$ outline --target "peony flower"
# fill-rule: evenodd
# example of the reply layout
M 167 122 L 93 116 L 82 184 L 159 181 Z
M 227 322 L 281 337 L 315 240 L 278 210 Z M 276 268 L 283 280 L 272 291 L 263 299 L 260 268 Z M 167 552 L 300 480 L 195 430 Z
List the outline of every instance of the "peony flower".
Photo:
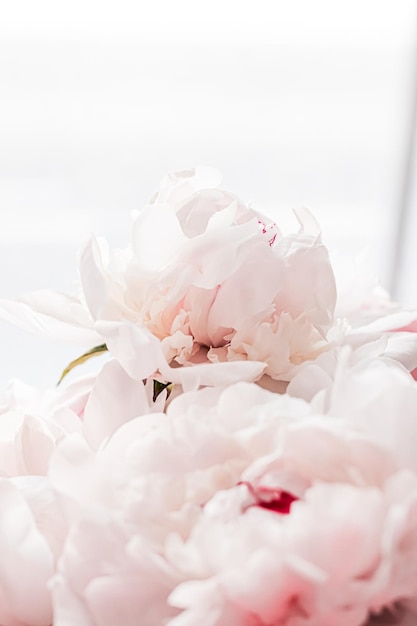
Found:
M 169 597 L 169 604 L 185 610 L 168 622 L 169 626 L 224 626 L 287 624 L 323 626 L 360 626 L 368 616 L 399 598 L 416 595 L 417 479 L 409 474 L 398 474 L 389 481 L 383 491 L 337 484 L 317 484 L 309 489 L 302 500 L 294 503 L 288 515 L 272 512 L 260 507 L 242 508 L 231 513 L 228 498 L 218 500 L 201 517 L 186 542 L 173 536 L 168 546 L 168 558 L 184 571 L 187 581 L 179 584 Z
M 417 367 L 417 339 L 410 332 L 417 316 L 415 311 L 406 311 L 388 299 L 362 257 L 355 264 L 339 263 L 337 299 L 333 272 L 326 248 L 322 245 L 318 226 L 306 209 L 295 211 L 300 224 L 298 233 L 284 235 L 274 222 L 244 204 L 235 195 L 217 188 L 220 178 L 216 172 L 205 167 L 169 175 L 164 179 L 158 192 L 134 219 L 131 244 L 126 250 L 111 250 L 104 240 L 92 238 L 80 257 L 81 294 L 79 298 L 44 292 L 32 294 L 18 302 L 0 301 L 0 316 L 21 325 L 91 347 L 105 344 L 129 375 L 138 379 L 152 377 L 164 382 L 173 382 L 188 390 L 198 386 L 230 384 L 239 380 L 261 380 L 259 384 L 281 391 L 272 381 L 290 381 L 311 363 L 314 377 L 337 361 L 341 346 L 348 345 L 353 349 L 355 361 L 366 357 L 366 353 L 396 360 L 412 371 Z M 319 389 L 308 375 L 302 377 L 309 380 L 309 398 Z M 182 371 L 198 367 L 198 372 Z M 238 367 L 245 362 L 254 366 Z
M 284 236 L 270 220 L 244 205 L 231 193 L 204 188 L 195 171 L 173 175 L 164 181 L 160 191 L 136 218 L 133 229 L 132 256 L 123 274 L 111 271 L 115 263 L 106 263 L 101 248 L 93 240 L 83 255 L 80 270 L 87 302 L 91 314 L 95 320 L 127 318 L 137 325 L 147 329 L 161 341 L 166 359 L 186 366 L 207 361 L 215 363 L 239 360 L 260 361 L 266 363 L 265 372 L 275 378 L 282 378 L 294 364 L 311 357 L 326 348 L 326 334 L 332 323 L 335 295 L 334 280 L 326 249 L 321 242 L 318 226 L 305 210 L 295 212 L 302 227 L 297 234 Z
M 75 622 L 91 626 L 121 621 L 125 624 L 224 625 L 318 624 L 359 626 L 370 616 L 399 600 L 417 596 L 415 564 L 416 560 L 417 480 L 414 450 L 417 384 L 398 365 L 377 363 L 374 367 L 346 375 L 346 389 L 336 384 L 328 397 L 320 393 L 311 405 L 287 395 L 272 394 L 256 385 L 241 383 L 223 390 L 209 388 L 177 396 L 164 413 L 140 417 L 123 424 L 96 453 L 78 435 L 65 439 L 53 453 L 49 475 L 70 529 L 52 586 L 57 626 Z
M 275 379 L 286 380 L 294 365 L 313 358 L 328 348 L 327 334 L 332 324 L 336 296 L 334 278 L 327 251 L 321 241 L 319 227 L 306 209 L 294 211 L 301 227 L 297 233 L 284 235 L 272 221 L 244 204 L 233 194 L 217 189 L 218 174 L 203 168 L 170 175 L 164 180 L 159 191 L 136 217 L 133 226 L 131 247 L 124 251 L 109 249 L 105 241 L 92 239 L 80 257 L 80 273 L 83 292 L 80 299 L 50 294 L 46 297 L 34 294 L 19 302 L 1 301 L 0 314 L 9 321 L 14 314 L 20 324 L 48 332 L 53 336 L 67 325 L 62 334 L 68 339 L 100 344 L 108 338 L 102 334 L 102 322 L 133 323 L 138 329 L 147 330 L 161 342 L 167 364 L 189 366 L 206 363 L 217 365 L 224 362 L 253 361 L 263 364 L 264 372 Z M 258 367 L 251 377 L 252 381 L 260 376 Z
M 169 175 L 149 203 L 134 218 L 131 245 L 125 250 L 110 250 L 105 241 L 92 238 L 80 257 L 81 292 L 78 298 L 40 291 L 16 302 L 0 301 L 1 317 L 86 347 L 87 351 L 67 367 L 61 377 L 93 355 L 108 353 L 97 373 L 43 392 L 13 381 L 0 400 L 0 546 L 0 622 L 1 626 L 236 626 L 374 626 L 394 621 L 399 626 L 413 626 L 417 608 L 417 383 L 410 374 L 417 370 L 416 314 L 391 302 L 366 269 L 345 281 L 339 277 L 337 298 L 333 271 L 316 222 L 305 209 L 295 211 L 300 227 L 297 233 L 283 234 L 277 225 L 229 192 L 218 190 L 218 173 L 203 168 Z

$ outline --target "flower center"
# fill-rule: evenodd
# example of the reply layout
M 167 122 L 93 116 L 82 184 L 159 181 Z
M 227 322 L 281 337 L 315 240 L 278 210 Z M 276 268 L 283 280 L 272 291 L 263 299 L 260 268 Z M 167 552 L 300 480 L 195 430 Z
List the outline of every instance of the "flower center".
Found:
M 264 487 L 259 487 L 255 489 L 252 484 L 246 481 L 242 481 L 237 484 L 246 486 L 254 501 L 254 502 L 248 506 L 256 506 L 281 514 L 285 515 L 290 513 L 291 507 L 293 502 L 298 500 L 299 498 L 287 491 L 276 488 Z

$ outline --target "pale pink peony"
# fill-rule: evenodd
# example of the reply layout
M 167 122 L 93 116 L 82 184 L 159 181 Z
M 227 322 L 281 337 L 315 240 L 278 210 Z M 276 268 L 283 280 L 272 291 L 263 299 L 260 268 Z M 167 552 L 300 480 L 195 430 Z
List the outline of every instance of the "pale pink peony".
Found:
M 283 378 L 294 363 L 310 358 L 326 348 L 326 334 L 332 323 L 335 298 L 334 280 L 326 249 L 321 242 L 318 226 L 305 209 L 296 212 L 302 228 L 298 233 L 284 236 L 270 220 L 244 205 L 233 194 L 215 189 L 206 189 L 200 173 L 193 170 L 168 177 L 163 183 L 159 192 L 137 217 L 134 224 L 132 244 L 133 254 L 124 274 L 112 269 L 115 265 L 114 259 L 107 266 L 99 247 L 93 241 L 84 253 L 81 264 L 81 275 L 89 309 L 95 319 L 127 317 L 161 339 L 166 359 L 184 365 L 189 365 L 207 360 L 214 363 L 233 360 L 248 360 L 265 362 L 265 372 L 275 378 Z
M 331 360 L 336 361 L 340 346 L 348 345 L 356 352 L 354 360 L 362 359 L 363 353 L 379 350 L 379 356 L 397 360 L 412 372 L 417 366 L 417 339 L 410 334 L 417 312 L 404 310 L 381 289 L 366 259 L 337 262 L 337 300 L 332 268 L 316 222 L 305 209 L 295 211 L 300 224 L 299 233 L 284 235 L 274 222 L 244 204 L 233 194 L 218 189 L 219 174 L 207 168 L 198 168 L 166 176 L 159 190 L 134 220 L 131 245 L 125 250 L 111 250 L 105 241 L 92 238 L 79 259 L 82 290 L 79 298 L 44 291 L 28 295 L 19 302 L 0 301 L 0 316 L 28 328 L 90 347 L 105 342 L 130 376 L 174 381 L 187 389 L 197 386 L 228 384 L 241 380 L 262 380 L 260 384 L 273 388 L 271 378 L 280 382 L 291 380 L 305 363 L 328 367 Z M 192 366 L 200 369 L 194 373 L 172 373 L 172 368 Z M 255 364 L 253 368 L 225 367 L 235 362 Z M 373 347 L 382 337 L 386 344 Z M 147 344 L 146 359 L 141 350 Z M 333 356 L 326 358 L 326 351 L 333 351 Z M 149 332 L 158 342 L 149 341 Z M 138 330 L 134 337 L 130 324 Z M 205 366 L 214 365 L 210 373 Z
M 264 372 L 275 379 L 286 380 L 294 365 L 313 358 L 328 347 L 327 333 L 332 325 L 336 296 L 334 278 L 327 251 L 321 240 L 319 227 L 307 209 L 298 209 L 295 214 L 300 224 L 298 232 L 284 235 L 273 221 L 242 203 L 234 194 L 215 188 L 220 180 L 217 173 L 206 167 L 170 175 L 163 181 L 159 191 L 136 217 L 133 226 L 131 247 L 126 250 L 109 250 L 105 241 L 92 238 L 80 257 L 80 273 L 83 292 L 78 299 L 47 292 L 32 293 L 19 302 L 0 301 L 0 316 L 21 326 L 91 346 L 105 342 L 107 338 L 99 324 L 103 322 L 132 322 L 137 328 L 147 330 L 161 342 L 165 360 L 174 366 L 241 361 L 255 361 L 263 364 Z M 259 367 L 250 378 L 259 378 Z
M 371 612 L 377 612 L 399 598 L 417 595 L 417 478 L 408 474 L 398 474 L 390 479 L 383 490 L 339 484 L 318 484 L 307 490 L 302 501 L 294 502 L 288 515 L 278 514 L 257 506 L 247 508 L 241 495 L 240 511 L 237 502 L 237 494 L 219 494 L 206 509 L 186 542 L 173 536 L 168 544 L 168 559 L 175 563 L 188 579 L 177 587 L 169 597 L 169 604 L 186 610 L 177 617 L 168 622 L 169 626 L 267 626 L 279 624 L 297 626 L 360 626 Z M 229 501 L 234 498 L 234 511 Z
M 225 390 L 211 389 L 180 395 L 164 413 L 134 419 L 120 427 L 106 444 L 95 453 L 79 435 L 68 438 L 54 451 L 49 474 L 70 528 L 52 587 L 57 625 L 109 626 L 120 621 L 125 625 L 226 626 L 317 625 L 360 626 L 372 612 L 377 612 L 401 599 L 417 596 L 417 527 L 417 462 L 413 453 L 417 420 L 417 387 L 408 374 L 392 363 L 376 363 L 375 367 L 346 374 L 346 389 L 336 384 L 328 396 L 318 395 L 312 405 L 288 396 L 272 394 L 255 385 L 241 383 Z
M 79 259 L 83 292 L 78 299 L 42 291 L 16 303 L 0 302 L 0 315 L 10 320 L 16 314 L 18 323 L 89 347 L 106 343 L 109 357 L 98 373 L 43 393 L 15 382 L 8 387 L 0 405 L 0 626 L 323 626 L 377 626 L 393 617 L 397 626 L 414 626 L 417 602 L 417 386 L 410 373 L 417 367 L 416 313 L 393 304 L 366 270 L 345 282 L 336 299 L 333 272 L 316 223 L 306 210 L 295 211 L 301 227 L 297 234 L 283 235 L 276 224 L 218 187 L 217 173 L 199 168 L 169 176 L 144 210 L 135 217 L 130 249 L 110 251 L 105 242 L 92 239 Z M 176 385 L 168 401 L 166 390 L 153 400 L 153 378 Z

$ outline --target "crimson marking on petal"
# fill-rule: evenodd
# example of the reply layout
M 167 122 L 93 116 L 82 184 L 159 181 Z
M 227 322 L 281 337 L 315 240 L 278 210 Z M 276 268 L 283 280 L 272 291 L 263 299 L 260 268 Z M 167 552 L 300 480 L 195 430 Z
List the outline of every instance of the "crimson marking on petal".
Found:
M 269 245 L 272 246 L 275 241 L 276 237 L 277 237 L 277 233 L 275 233 L 272 238 L 268 241 Z
M 262 225 L 262 232 L 264 235 L 267 231 L 265 223 L 260 220 L 258 220 L 258 223 L 261 227 Z
M 263 222 L 260 220 L 258 220 L 258 224 L 262 227 L 262 234 L 271 233 L 273 233 L 273 236 L 268 240 L 268 244 L 271 246 L 273 245 L 277 236 L 277 225 L 274 223 L 267 225 Z
M 293 502 L 300 499 L 287 491 L 275 488 L 263 487 L 259 487 L 256 491 L 252 484 L 246 481 L 242 481 L 237 484 L 240 485 L 245 485 L 254 499 L 254 503 L 248 506 L 258 506 L 264 509 L 285 515 L 290 513 L 291 507 Z

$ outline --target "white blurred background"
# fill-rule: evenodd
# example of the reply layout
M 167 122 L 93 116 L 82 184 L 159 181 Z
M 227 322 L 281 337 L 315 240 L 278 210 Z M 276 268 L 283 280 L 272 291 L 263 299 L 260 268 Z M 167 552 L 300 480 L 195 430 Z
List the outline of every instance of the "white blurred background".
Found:
M 142 207 L 166 172 L 199 164 L 213 165 L 224 173 L 224 186 L 287 224 L 291 206 L 308 205 L 321 223 L 324 241 L 343 253 L 356 254 L 365 248 L 385 287 L 404 303 L 417 305 L 417 198 L 415 144 L 417 81 L 417 0 L 276 0 L 255 2 L 228 0 L 117 1 L 77 0 L 67 3 L 51 0 L 14 0 L 0 8 L 0 297 L 12 297 L 43 286 L 71 292 L 77 276 L 76 255 L 92 231 L 123 247 L 128 242 L 131 210 Z M 76 350 L 27 335 L 0 322 L 0 386 L 13 375 L 41 385 L 53 384 Z

